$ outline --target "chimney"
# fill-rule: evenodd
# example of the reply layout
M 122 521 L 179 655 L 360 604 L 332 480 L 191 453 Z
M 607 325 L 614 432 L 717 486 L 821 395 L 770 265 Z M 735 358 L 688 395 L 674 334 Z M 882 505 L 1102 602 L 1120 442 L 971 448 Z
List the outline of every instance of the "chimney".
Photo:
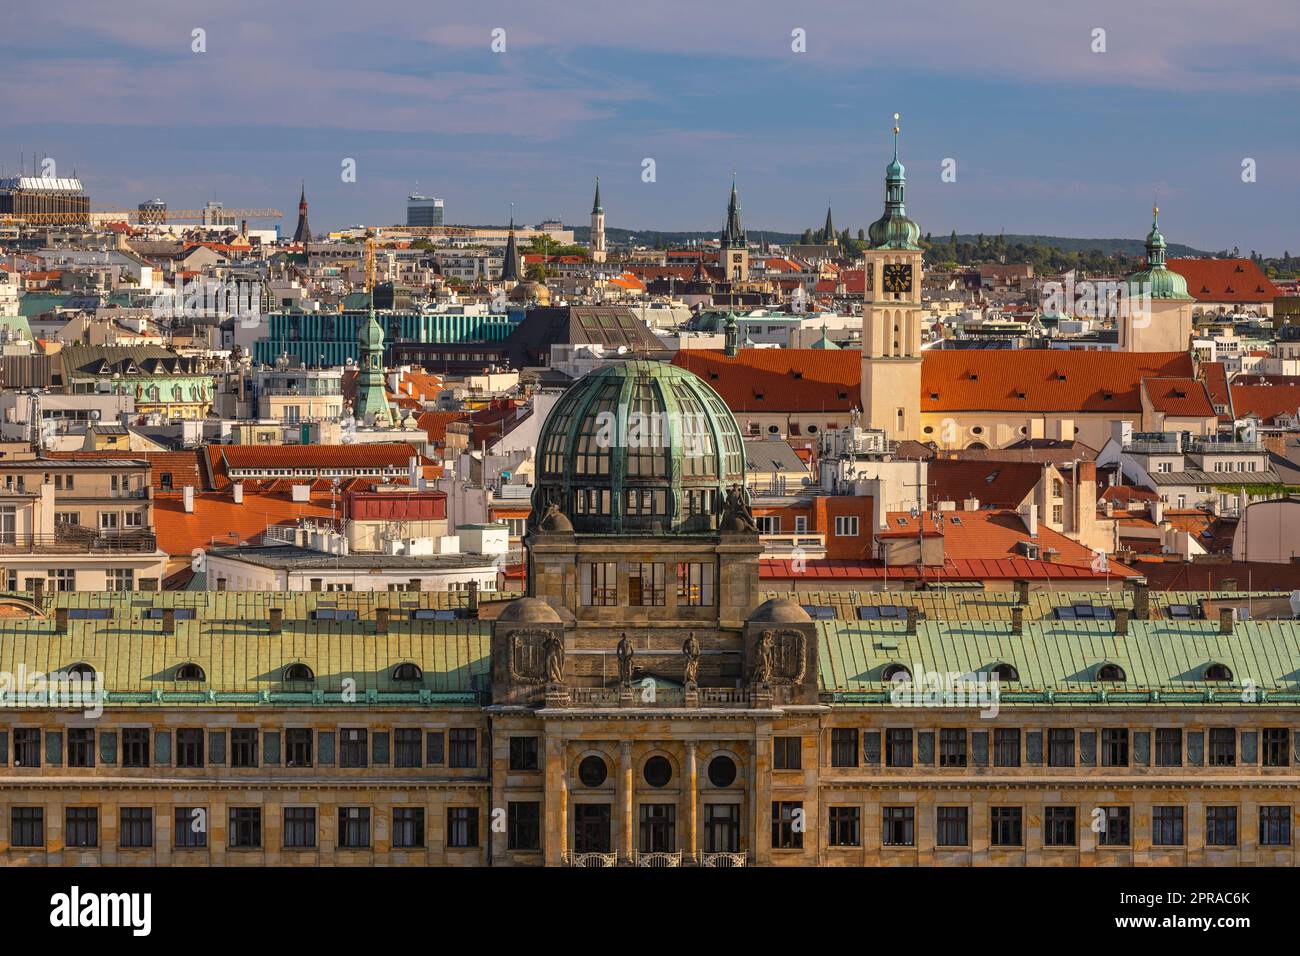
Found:
M 980 506 L 979 498 L 971 497 L 964 500 L 963 505 L 964 510 L 970 512 L 978 511 Z
M 278 635 L 282 633 L 283 613 L 283 609 L 274 607 L 269 609 L 269 633 L 273 635 Z
M 67 634 L 69 613 L 67 607 L 59 607 L 55 609 L 55 629 L 56 633 L 63 634 Z
M 1225 577 L 1220 580 L 1219 591 L 1234 592 L 1238 590 L 1238 580 L 1234 577 Z
M 421 592 L 421 578 L 411 578 L 408 582 L 408 591 L 415 592 Z
M 242 482 L 237 482 L 232 485 L 232 499 L 235 504 L 242 504 L 244 500 L 244 491 Z
M 183 508 L 185 513 L 190 514 L 194 513 L 194 488 L 191 484 L 183 487 Z
M 175 634 L 175 608 L 167 608 L 163 610 L 162 625 L 162 632 L 165 634 Z
M 476 579 L 470 581 L 468 587 L 468 612 L 471 617 L 477 618 L 479 610 L 479 583 Z
M 910 634 L 916 634 L 917 630 L 917 620 L 918 616 L 917 609 L 913 606 L 906 607 L 906 628 L 905 633 Z
M 1029 504 L 1023 517 L 1026 529 L 1031 538 L 1037 535 L 1038 508 L 1036 504 Z
M 1011 609 L 1011 634 L 1020 636 L 1023 632 L 1023 626 L 1024 608 L 1020 606 L 1016 606 Z
M 375 609 L 375 633 L 385 635 L 389 633 L 390 613 L 390 609 L 386 607 L 380 607 Z
M 39 606 L 43 603 L 44 593 L 44 577 L 39 577 L 31 579 L 32 583 L 31 589 L 34 603 Z
M 1233 608 L 1227 607 L 1219 608 L 1219 632 L 1222 636 L 1232 634 L 1234 628 L 1235 612 Z
M 1114 632 L 1116 636 L 1126 636 L 1129 631 L 1130 610 L 1126 608 L 1119 608 L 1115 610 L 1115 625 Z
M 1150 615 L 1149 592 L 1149 587 L 1145 582 L 1134 583 L 1133 604 L 1133 617 L 1139 620 L 1148 620 Z
M 1022 606 L 1029 604 L 1029 581 L 1024 579 L 1019 579 L 1015 581 L 1016 595 L 1016 604 Z

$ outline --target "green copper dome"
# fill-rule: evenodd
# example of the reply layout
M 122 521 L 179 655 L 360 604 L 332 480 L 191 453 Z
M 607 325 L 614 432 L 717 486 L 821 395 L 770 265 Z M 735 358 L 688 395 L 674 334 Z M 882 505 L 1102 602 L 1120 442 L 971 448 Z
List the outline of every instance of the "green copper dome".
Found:
M 1190 299 L 1185 278 L 1178 273 L 1166 268 L 1166 242 L 1158 227 L 1158 207 L 1153 209 L 1153 220 L 1151 229 L 1146 239 L 1147 268 L 1134 273 L 1128 277 L 1129 296 L 1148 294 L 1154 299 Z
M 533 497 L 534 513 L 541 515 L 552 502 L 567 516 L 576 533 L 709 533 L 715 530 L 728 487 L 744 484 L 743 440 L 736 420 L 719 395 L 695 374 L 670 364 L 646 360 L 628 360 L 592 372 L 573 385 L 552 409 L 542 428 L 538 445 L 538 475 Z
M 898 143 L 899 125 L 894 126 L 894 155 L 886 170 L 886 203 L 883 215 L 868 227 L 868 237 L 871 248 L 884 249 L 917 250 L 919 246 L 920 230 L 918 225 L 907 216 L 904 203 L 905 181 L 905 169 L 898 157 Z M 894 114 L 897 125 L 898 114 Z

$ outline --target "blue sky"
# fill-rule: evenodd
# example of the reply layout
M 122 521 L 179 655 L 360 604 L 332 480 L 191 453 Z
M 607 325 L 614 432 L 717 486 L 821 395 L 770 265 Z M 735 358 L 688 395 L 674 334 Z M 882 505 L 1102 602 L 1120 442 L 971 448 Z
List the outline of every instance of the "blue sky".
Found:
M 1300 5 L 1291 0 L 1256 0 L 1245 7 L 1204 0 L 1064 4 L 1019 0 L 910 4 L 867 2 L 590 2 L 277 2 L 178 3 L 173 0 L 116 0 L 111 4 L 43 2 L 25 7 L 0 38 L 6 89 L 0 164 L 12 175 L 22 154 L 49 153 L 63 175 L 75 167 L 99 207 L 132 205 L 158 194 L 176 208 L 218 199 L 230 206 L 278 206 L 291 229 L 300 178 L 306 178 L 313 228 L 403 221 L 405 194 L 415 189 L 445 198 L 449 222 L 503 222 L 512 201 L 523 223 L 554 216 L 585 224 L 595 175 L 600 175 L 608 225 L 637 229 L 720 229 L 732 170 L 736 170 L 747 228 L 793 231 L 820 224 L 829 198 L 839 227 L 861 228 L 879 214 L 892 113 L 901 112 L 910 212 L 925 231 L 1044 233 L 1092 237 L 1143 236 L 1158 193 L 1166 238 L 1200 247 L 1300 253 L 1300 123 L 1296 108 L 1300 82 Z M 956 159 L 956 182 L 939 180 L 943 159 Z M 193 29 L 206 30 L 206 53 L 191 52 Z M 641 182 L 642 160 L 655 159 L 656 182 Z M 340 163 L 357 162 L 357 182 L 343 183 Z M 791 51 L 794 29 L 806 31 L 806 53 Z M 496 28 L 505 29 L 506 52 L 489 49 Z M 1256 162 L 1256 182 L 1241 181 L 1245 157 Z M 1105 29 L 1106 52 L 1091 51 L 1097 28 Z

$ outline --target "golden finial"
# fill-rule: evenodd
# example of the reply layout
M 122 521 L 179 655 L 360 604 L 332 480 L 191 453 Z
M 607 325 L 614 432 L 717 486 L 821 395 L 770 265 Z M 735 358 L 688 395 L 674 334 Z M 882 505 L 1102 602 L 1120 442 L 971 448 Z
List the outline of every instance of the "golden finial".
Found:
M 896 136 L 900 131 L 899 121 L 900 119 L 900 114 L 896 112 L 893 114 L 894 122 L 894 126 L 893 131 Z

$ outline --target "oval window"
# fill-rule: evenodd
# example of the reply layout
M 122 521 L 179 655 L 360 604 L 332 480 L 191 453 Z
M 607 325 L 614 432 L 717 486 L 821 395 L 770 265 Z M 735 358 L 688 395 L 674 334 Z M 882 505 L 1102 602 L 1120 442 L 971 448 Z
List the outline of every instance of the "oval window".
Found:
M 711 760 L 708 767 L 708 778 L 713 785 L 720 788 L 729 786 L 735 781 L 737 774 L 736 764 L 730 757 L 723 755 L 718 755 Z
M 672 779 L 672 767 L 669 761 L 664 756 L 652 756 L 645 764 L 643 774 L 646 783 L 653 787 L 663 787 Z
M 589 755 L 582 760 L 578 769 L 578 775 L 580 780 L 585 786 L 594 788 L 602 785 L 608 777 L 606 762 L 600 757 L 595 755 Z

